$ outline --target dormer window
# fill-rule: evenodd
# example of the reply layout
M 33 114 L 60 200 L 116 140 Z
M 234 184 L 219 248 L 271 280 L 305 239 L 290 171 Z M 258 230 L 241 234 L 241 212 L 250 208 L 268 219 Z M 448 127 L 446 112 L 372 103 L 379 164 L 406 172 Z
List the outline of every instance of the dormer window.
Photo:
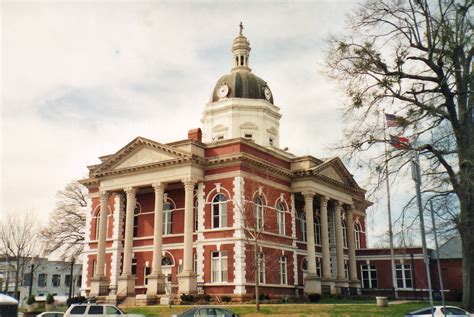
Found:
M 224 138 L 224 136 L 223 135 L 219 135 L 218 137 L 217 135 L 217 140 L 223 140 Z
M 269 138 L 269 145 L 273 145 L 274 143 L 273 138 Z
M 247 133 L 243 135 L 245 136 L 244 137 L 247 139 L 251 140 L 253 135 L 248 133 Z

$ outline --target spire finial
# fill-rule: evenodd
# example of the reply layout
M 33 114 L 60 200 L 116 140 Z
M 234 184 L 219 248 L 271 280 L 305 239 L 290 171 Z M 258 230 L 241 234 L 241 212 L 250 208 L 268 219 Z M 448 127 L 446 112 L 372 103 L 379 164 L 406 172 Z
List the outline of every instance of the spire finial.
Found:
M 243 24 L 241 21 L 239 25 L 240 30 L 239 34 L 242 35 L 244 35 L 242 33 L 244 28 Z

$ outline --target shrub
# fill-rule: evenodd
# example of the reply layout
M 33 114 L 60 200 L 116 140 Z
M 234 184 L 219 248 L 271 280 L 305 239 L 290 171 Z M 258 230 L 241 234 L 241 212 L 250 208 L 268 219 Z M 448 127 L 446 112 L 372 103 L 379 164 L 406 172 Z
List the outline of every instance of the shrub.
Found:
M 231 301 L 233 299 L 229 296 L 222 296 L 222 301 L 227 303 Z
M 54 298 L 52 294 L 48 293 L 48 294 L 45 301 L 47 305 L 48 304 L 53 304 L 54 302 Z
M 192 303 L 194 300 L 194 296 L 190 294 L 182 294 L 180 298 L 182 302 L 187 302 Z
M 318 302 L 321 298 L 321 295 L 317 293 L 312 293 L 307 295 L 310 302 L 314 303 Z
M 29 295 L 26 302 L 29 305 L 31 305 L 35 303 L 36 302 L 35 297 L 34 295 Z

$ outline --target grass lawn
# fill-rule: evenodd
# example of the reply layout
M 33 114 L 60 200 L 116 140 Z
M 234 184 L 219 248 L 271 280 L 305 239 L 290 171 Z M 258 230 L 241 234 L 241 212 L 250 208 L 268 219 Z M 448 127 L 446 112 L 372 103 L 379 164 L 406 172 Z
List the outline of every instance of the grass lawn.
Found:
M 241 316 L 253 317 L 262 316 L 295 317 L 303 317 L 307 316 L 318 317 L 367 317 L 384 316 L 403 317 L 405 313 L 420 308 L 429 306 L 429 303 L 423 302 L 411 302 L 400 304 L 389 304 L 389 307 L 376 307 L 374 300 L 365 302 L 363 301 L 346 301 L 338 300 L 338 303 L 326 303 L 322 302 L 317 304 L 262 304 L 260 312 L 256 313 L 255 305 L 228 305 L 222 306 L 232 310 Z M 153 316 L 166 317 L 183 312 L 193 306 L 184 306 L 176 305 L 171 308 L 167 306 L 158 306 L 136 307 L 125 309 L 130 313 L 138 313 L 143 314 L 149 317 Z

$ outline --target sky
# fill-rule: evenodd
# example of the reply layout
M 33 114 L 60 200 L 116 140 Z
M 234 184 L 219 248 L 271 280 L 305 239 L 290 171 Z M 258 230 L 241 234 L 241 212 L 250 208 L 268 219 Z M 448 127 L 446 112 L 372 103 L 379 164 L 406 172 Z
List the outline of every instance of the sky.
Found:
M 235 1 L 86 1 L 82 2 L 62 1 L 1 2 L 1 9 L 1 176 L 0 217 L 9 213 L 33 211 L 43 223 L 54 208 L 56 192 L 72 180 L 87 177 L 87 165 L 99 163 L 98 156 L 114 153 L 138 135 L 164 143 L 187 138 L 187 131 L 199 126 L 203 110 L 219 77 L 230 72 L 232 62 L 230 49 L 240 22 L 244 24 L 244 34 L 251 42 L 250 65 L 254 73 L 268 82 L 276 103 L 281 109 L 280 146 L 297 155 L 311 155 L 321 158 L 338 155 L 329 148 L 342 138 L 341 108 L 346 101 L 341 88 L 322 73 L 329 35 L 344 32 L 345 15 L 358 4 L 358 0 L 322 1 Z M 385 204 L 377 202 L 368 212 L 369 242 L 374 243 L 386 228 Z M 362 186 L 370 171 L 350 170 Z M 404 188 L 394 188 L 394 195 L 405 196 Z M 400 209 L 401 201 L 395 200 L 395 212 Z

